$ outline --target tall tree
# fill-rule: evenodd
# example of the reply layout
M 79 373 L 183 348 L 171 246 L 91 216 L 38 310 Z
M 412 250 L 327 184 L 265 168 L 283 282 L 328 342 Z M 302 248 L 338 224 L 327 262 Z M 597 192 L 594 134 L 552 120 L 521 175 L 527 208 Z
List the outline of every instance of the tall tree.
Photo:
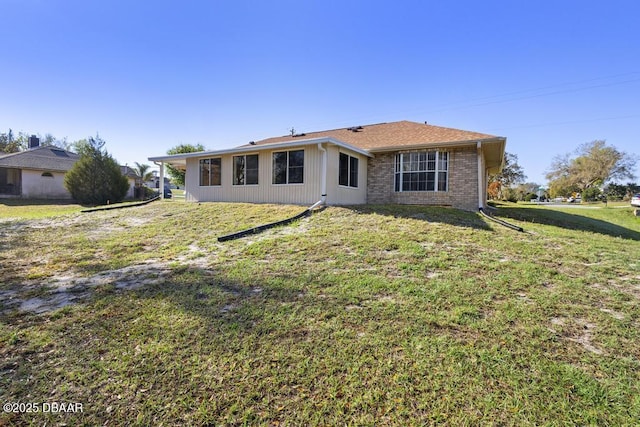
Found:
M 17 152 L 21 150 L 20 141 L 17 141 L 11 128 L 7 133 L 0 134 L 0 152 L 9 153 Z
M 65 175 L 64 184 L 74 199 L 81 203 L 97 205 L 118 202 L 124 199 L 129 189 L 128 179 L 122 173 L 120 167 L 104 148 L 105 142 L 97 135 L 95 138 L 91 137 L 84 142 L 77 143 L 76 147 L 80 158 Z
M 517 155 L 505 152 L 503 168 L 500 173 L 493 175 L 489 177 L 489 186 L 491 189 L 490 197 L 495 198 L 502 198 L 502 190 L 508 188 L 516 184 L 523 183 L 526 178 L 522 167 L 518 163 L 518 159 Z
M 619 179 L 634 178 L 633 170 L 637 161 L 635 156 L 622 152 L 612 146 L 608 146 L 605 140 L 597 140 L 580 145 L 574 152 L 556 157 L 553 162 L 546 176 L 550 183 L 550 187 L 557 189 L 559 193 L 571 188 L 579 192 L 594 186 L 601 186 L 608 182 Z
M 18 132 L 17 137 L 10 128 L 8 132 L 0 134 L 0 152 L 6 152 L 8 153 L 22 151 L 29 148 L 29 138 L 34 133 L 22 132 Z M 49 133 L 44 134 L 44 136 L 40 134 L 35 134 L 39 139 L 39 146 L 54 146 L 65 149 L 69 149 L 71 145 L 67 142 L 67 138 L 59 139 Z
M 49 133 L 45 133 L 44 136 L 38 134 L 37 136 L 39 137 L 41 146 L 53 146 L 68 150 L 70 149 L 70 145 L 67 141 L 66 137 L 59 139 Z
M 167 154 L 171 155 L 176 154 L 180 154 L 196 152 L 206 150 L 202 144 L 190 145 L 192 144 L 181 144 L 168 150 Z M 176 168 L 170 165 L 166 165 L 169 174 L 174 184 L 181 186 L 185 186 L 185 171 Z M 163 184 L 161 182 L 161 189 Z

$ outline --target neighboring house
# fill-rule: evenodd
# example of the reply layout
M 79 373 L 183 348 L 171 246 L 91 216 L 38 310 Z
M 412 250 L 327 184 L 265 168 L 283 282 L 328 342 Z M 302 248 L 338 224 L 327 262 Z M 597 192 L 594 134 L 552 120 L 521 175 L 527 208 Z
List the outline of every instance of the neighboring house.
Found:
M 71 195 L 64 185 L 64 176 L 81 156 L 77 154 L 54 146 L 36 146 L 33 148 L 20 152 L 5 154 L 0 154 L 0 198 L 49 199 L 72 199 Z M 137 177 L 132 169 L 127 166 L 121 166 L 122 173 L 128 178 L 130 187 L 126 197 L 133 198 L 135 185 Z
M 487 175 L 501 171 L 507 138 L 407 121 L 400 121 L 270 138 L 231 149 L 152 157 L 148 160 L 161 163 L 160 173 L 163 177 L 165 163 L 186 171 L 185 184 L 185 196 L 188 201 L 218 201 L 272 203 L 309 204 L 320 201 L 330 205 L 379 204 L 391 203 L 448 206 L 468 210 L 475 210 L 486 205 Z
M 146 183 L 142 183 L 149 188 L 154 189 L 159 189 L 160 187 L 159 182 L 160 184 L 159 172 L 155 170 L 151 172 L 152 176 L 150 180 L 145 182 Z M 168 177 L 164 176 L 164 187 L 174 187 L 171 183 Z
M 19 152 L 7 154 L 0 154 L 0 197 L 30 198 L 41 199 L 71 199 L 71 196 L 64 186 L 64 175 L 80 157 L 76 154 L 54 146 L 42 146 Z
M 123 175 L 127 177 L 129 184 L 129 189 L 125 198 L 128 199 L 136 198 L 136 187 L 144 185 L 138 176 L 136 172 L 131 168 L 126 165 L 124 166 L 120 166 L 121 172 Z

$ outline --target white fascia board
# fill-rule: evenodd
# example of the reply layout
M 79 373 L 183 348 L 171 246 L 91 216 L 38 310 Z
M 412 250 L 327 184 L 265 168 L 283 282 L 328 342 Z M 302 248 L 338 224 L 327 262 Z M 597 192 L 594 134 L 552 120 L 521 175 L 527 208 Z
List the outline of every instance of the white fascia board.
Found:
M 327 142 L 332 144 L 352 151 L 363 155 L 371 158 L 375 156 L 368 150 L 362 149 L 352 145 L 343 142 L 333 138 L 316 138 L 319 140 L 325 140 L 316 142 Z
M 149 161 L 160 162 L 179 162 L 188 158 L 193 158 L 214 157 L 229 154 L 235 154 L 250 153 L 262 151 L 270 151 L 285 148 L 287 149 L 301 147 L 309 145 L 315 145 L 319 143 L 327 143 L 339 146 L 369 157 L 374 157 L 367 151 L 335 139 L 333 138 L 321 137 L 323 138 L 316 138 L 301 140 L 293 142 L 287 142 L 259 145 L 251 145 L 222 150 L 206 151 L 195 152 L 164 156 L 152 157 L 147 158 Z

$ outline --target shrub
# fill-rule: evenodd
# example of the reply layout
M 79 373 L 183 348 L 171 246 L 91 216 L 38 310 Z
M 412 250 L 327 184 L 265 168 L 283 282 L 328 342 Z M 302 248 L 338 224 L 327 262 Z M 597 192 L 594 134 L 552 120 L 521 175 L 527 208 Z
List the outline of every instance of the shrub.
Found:
M 65 186 L 75 200 L 83 204 L 98 205 L 122 201 L 128 192 L 129 186 L 128 180 L 122 173 L 119 165 L 103 148 L 105 142 L 97 136 L 78 146 L 80 158 L 66 174 L 64 182 Z
M 585 189 L 582 193 L 582 200 L 587 201 L 596 201 L 600 199 L 601 194 L 601 190 L 597 187 L 592 187 Z

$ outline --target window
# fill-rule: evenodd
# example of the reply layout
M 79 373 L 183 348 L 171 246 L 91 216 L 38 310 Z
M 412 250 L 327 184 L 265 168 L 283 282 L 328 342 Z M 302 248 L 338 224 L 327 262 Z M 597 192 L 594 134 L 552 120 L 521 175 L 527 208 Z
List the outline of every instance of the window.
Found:
M 239 156 L 233 156 L 233 185 L 258 185 L 258 154 L 253 155 Z
M 418 152 L 397 154 L 395 161 L 395 191 L 399 192 L 406 191 L 448 191 L 448 152 L 428 151 L 430 152 Z
M 50 172 L 44 172 L 40 175 L 43 177 L 53 178 L 53 174 Z
M 221 185 L 221 158 L 213 158 L 209 159 L 200 159 L 199 163 L 200 177 L 200 186 L 217 186 Z
M 340 153 L 339 158 L 339 185 L 344 186 L 354 187 L 358 187 L 358 169 L 359 159 L 355 157 L 350 156 L 344 153 Z
M 296 150 L 294 151 L 274 152 L 272 156 L 273 162 L 273 184 L 289 184 L 304 183 L 304 150 Z

